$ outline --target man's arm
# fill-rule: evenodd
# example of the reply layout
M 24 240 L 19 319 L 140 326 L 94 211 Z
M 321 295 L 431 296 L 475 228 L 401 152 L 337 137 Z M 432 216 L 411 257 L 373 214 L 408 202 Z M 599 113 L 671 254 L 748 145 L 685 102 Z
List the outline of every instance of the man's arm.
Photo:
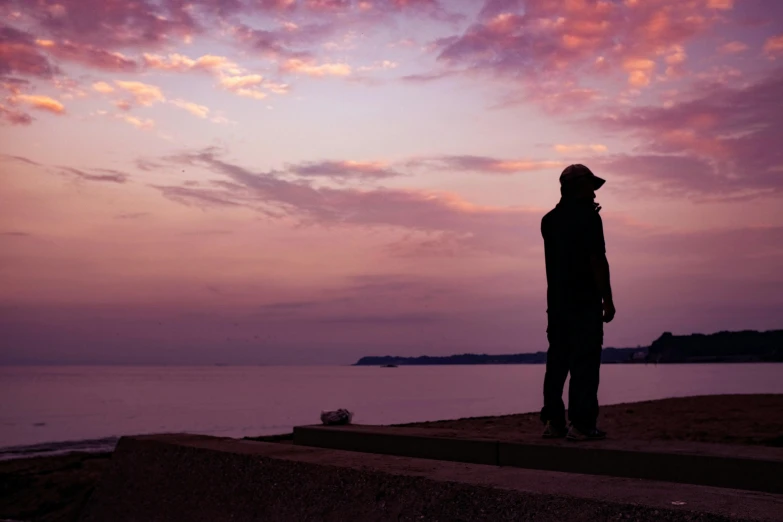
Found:
M 592 239 L 590 253 L 591 270 L 594 280 L 603 300 L 603 321 L 609 323 L 614 317 L 616 312 L 613 301 L 610 279 L 610 273 L 609 266 L 606 254 L 602 223 L 600 216 L 596 213 L 593 223 Z
M 613 302 L 610 279 L 609 265 L 605 253 L 592 253 L 590 258 L 593 276 L 603 300 L 604 322 L 609 322 L 613 319 L 616 312 Z

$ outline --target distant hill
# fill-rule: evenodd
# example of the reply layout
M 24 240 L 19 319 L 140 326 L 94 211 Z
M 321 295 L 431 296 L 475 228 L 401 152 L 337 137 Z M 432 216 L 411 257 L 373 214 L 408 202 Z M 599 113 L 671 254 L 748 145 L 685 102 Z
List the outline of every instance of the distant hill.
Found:
M 772 330 L 763 332 L 748 330 L 736 332 L 720 332 L 712 334 L 696 334 L 676 336 L 669 332 L 665 332 L 648 347 L 624 348 L 603 348 L 602 353 L 602 364 L 651 362 L 657 363 L 720 362 L 783 362 L 783 330 Z M 356 362 L 354 366 L 413 365 L 468 365 L 491 364 L 544 364 L 546 360 L 546 352 L 539 351 L 535 353 L 505 354 L 498 355 L 478 354 L 465 354 L 446 356 L 429 356 L 409 357 L 387 356 L 366 356 Z
M 757 331 L 747 330 L 736 332 L 723 331 L 712 334 L 696 334 L 676 336 L 669 332 L 665 332 L 649 346 L 647 359 L 651 362 L 670 363 L 699 362 L 783 362 L 783 330 Z

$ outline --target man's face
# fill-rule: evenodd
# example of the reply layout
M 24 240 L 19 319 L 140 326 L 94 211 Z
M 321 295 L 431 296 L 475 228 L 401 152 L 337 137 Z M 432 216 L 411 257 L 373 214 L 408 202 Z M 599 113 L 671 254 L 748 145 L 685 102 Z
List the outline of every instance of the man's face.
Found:
M 572 181 L 574 189 L 573 193 L 575 198 L 582 199 L 587 199 L 594 200 L 596 196 L 592 181 L 590 178 L 585 176 L 585 177 L 578 178 Z

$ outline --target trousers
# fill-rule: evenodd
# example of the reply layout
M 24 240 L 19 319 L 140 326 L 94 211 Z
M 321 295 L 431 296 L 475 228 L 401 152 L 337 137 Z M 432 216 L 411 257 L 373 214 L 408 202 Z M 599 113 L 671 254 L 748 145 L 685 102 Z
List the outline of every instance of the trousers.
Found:
M 545 423 L 549 421 L 556 426 L 566 426 L 566 411 L 562 396 L 566 380 L 570 372 L 570 381 L 568 395 L 568 419 L 578 430 L 589 431 L 595 428 L 598 416 L 598 394 L 600 368 L 603 339 L 603 324 L 600 314 L 592 312 L 565 316 L 549 316 L 547 336 L 549 342 L 544 383 L 544 404 L 539 418 Z

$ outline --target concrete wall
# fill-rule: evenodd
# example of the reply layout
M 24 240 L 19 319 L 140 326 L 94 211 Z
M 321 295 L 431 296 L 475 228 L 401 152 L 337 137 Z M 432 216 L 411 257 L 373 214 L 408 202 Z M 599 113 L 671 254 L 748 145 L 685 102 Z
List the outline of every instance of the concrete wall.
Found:
M 660 520 L 684 521 L 773 520 L 782 504 L 779 496 L 656 483 L 610 477 L 596 477 L 369 454 L 195 436 L 172 435 L 123 438 L 119 442 L 110 467 L 82 515 L 81 522 L 149 522 L 342 521 L 542 521 Z M 687 497 L 686 504 L 674 506 L 671 501 Z

